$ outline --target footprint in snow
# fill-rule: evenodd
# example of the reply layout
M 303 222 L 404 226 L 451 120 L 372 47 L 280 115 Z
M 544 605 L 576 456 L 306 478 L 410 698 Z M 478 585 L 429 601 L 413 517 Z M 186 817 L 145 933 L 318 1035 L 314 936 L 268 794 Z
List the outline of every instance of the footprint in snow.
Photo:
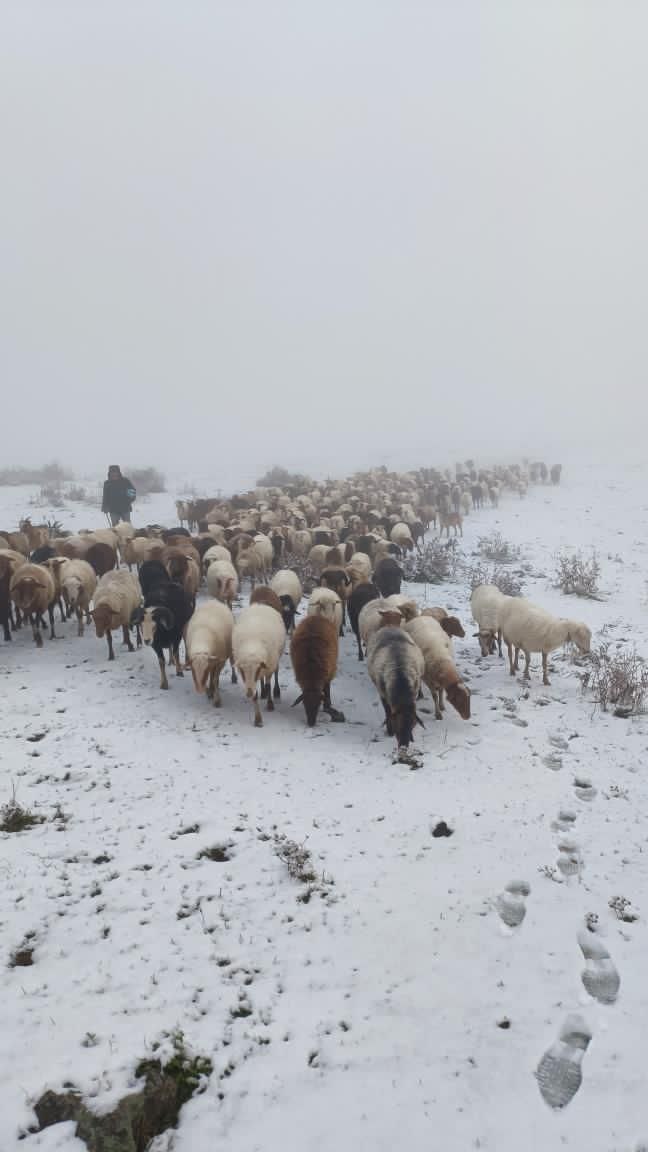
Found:
M 577 818 L 576 813 L 567 809 L 561 809 L 551 826 L 554 831 L 564 832 L 572 830 Z
M 574 777 L 574 789 L 576 797 L 583 801 L 591 801 L 597 796 L 597 790 L 592 784 L 590 779 L 586 777 Z
M 578 942 L 586 962 L 581 976 L 584 987 L 589 994 L 600 1003 L 611 1004 L 615 1002 L 620 988 L 620 976 L 605 946 L 599 938 L 583 928 L 578 934 Z
M 496 907 L 501 920 L 508 928 L 515 928 L 521 924 L 526 914 L 526 905 L 525 901 L 531 891 L 529 883 L 523 880 L 514 880 L 509 883 L 498 897 Z
M 591 1038 L 591 1033 L 584 1019 L 578 1015 L 569 1015 L 565 1021 L 558 1038 L 545 1053 L 540 1061 L 536 1072 L 539 1088 L 544 1100 L 551 1108 L 558 1109 L 564 1108 L 572 1099 L 582 1084 L 582 1073 L 581 1064 Z
M 582 861 L 580 848 L 576 841 L 566 838 L 558 842 L 559 855 L 557 862 L 558 870 L 566 877 L 578 875 L 582 869 Z

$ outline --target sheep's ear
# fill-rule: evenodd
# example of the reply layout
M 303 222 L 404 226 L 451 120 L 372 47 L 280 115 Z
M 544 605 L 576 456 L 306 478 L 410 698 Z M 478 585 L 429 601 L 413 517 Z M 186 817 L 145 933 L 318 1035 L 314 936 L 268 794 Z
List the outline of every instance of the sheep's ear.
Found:
M 293 708 L 303 702 L 303 694 L 300 694 L 297 699 L 296 699 L 292 705 Z

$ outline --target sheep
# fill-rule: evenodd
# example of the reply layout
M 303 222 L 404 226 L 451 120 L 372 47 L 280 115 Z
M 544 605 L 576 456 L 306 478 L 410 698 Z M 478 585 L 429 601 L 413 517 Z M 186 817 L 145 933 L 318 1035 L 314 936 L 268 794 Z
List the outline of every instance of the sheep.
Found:
M 278 667 L 285 643 L 286 634 L 283 621 L 276 611 L 265 605 L 258 604 L 247 607 L 236 620 L 232 642 L 234 663 L 244 682 L 247 698 L 254 700 L 254 723 L 257 728 L 263 726 L 258 697 L 257 682 L 261 680 L 261 696 L 266 699 L 268 712 L 274 710 L 273 698 L 281 698 L 278 677 Z M 270 684 L 274 673 L 274 689 L 271 694 Z
M 294 533 L 292 544 L 292 551 L 301 559 L 307 558 L 313 543 L 311 532 L 307 529 L 297 529 Z
M 295 629 L 295 616 L 303 595 L 302 585 L 296 573 L 289 569 L 280 569 L 271 580 L 270 587 L 278 596 L 282 605 L 284 624 L 288 633 L 293 633 Z
M 310 550 L 308 557 L 308 562 L 311 566 L 316 577 L 319 577 L 327 564 L 327 559 L 330 549 L 329 545 L 323 544 L 316 544 Z
M 449 533 L 450 527 L 454 527 L 454 534 L 456 538 L 458 533 L 463 537 L 462 519 L 461 514 L 457 512 L 441 511 L 439 519 L 440 525 L 440 537 L 443 537 L 444 528 L 449 539 Z
M 320 575 L 320 586 L 334 591 L 339 598 L 341 606 L 342 616 L 339 635 L 344 636 L 344 625 L 346 617 L 345 610 L 346 599 L 351 582 L 349 577 L 343 567 L 331 567 L 327 566 Z
M 94 597 L 93 609 L 91 613 L 95 626 L 96 634 L 99 639 L 106 635 L 110 662 L 115 659 L 112 638 L 112 631 L 121 626 L 123 634 L 123 641 L 131 652 L 134 650 L 130 636 L 131 619 L 140 607 L 141 589 L 138 578 L 129 572 L 119 570 L 109 572 L 103 575 L 98 582 Z M 137 645 L 141 645 L 139 626 L 137 626 Z
M 391 557 L 385 557 L 376 563 L 373 576 L 373 581 L 380 592 L 382 596 L 386 597 L 392 594 L 400 594 L 403 574 L 399 564 Z
M 216 561 L 223 561 L 231 563 L 231 554 L 229 550 L 226 546 L 212 543 L 202 555 L 202 566 L 205 577 L 211 564 Z
M 370 582 L 364 582 L 357 585 L 352 592 L 348 602 L 348 610 L 349 620 L 357 642 L 358 650 L 358 659 L 363 662 L 364 658 L 360 632 L 359 617 L 361 612 L 365 605 L 380 598 L 380 593 L 374 584 Z
M 233 619 L 231 612 L 225 605 L 217 601 L 208 601 L 198 606 L 191 617 L 186 629 L 185 641 L 187 664 L 191 669 L 194 687 L 198 694 L 206 693 L 216 707 L 220 707 L 221 703 L 219 680 L 221 672 L 228 659 L 232 662 L 232 684 L 237 682 L 232 653 Z
M 360 638 L 366 650 L 368 650 L 368 644 L 374 634 L 384 623 L 383 614 L 390 611 L 393 615 L 390 620 L 390 627 L 399 627 L 402 620 L 402 615 L 397 605 L 389 605 L 384 599 L 380 598 L 366 603 L 359 613 L 358 620 L 358 627 Z
M 159 563 L 154 570 L 152 563 L 145 576 L 144 606 L 137 609 L 131 618 L 140 624 L 142 637 L 146 646 L 151 645 L 157 656 L 160 670 L 160 689 L 168 690 L 164 655 L 165 649 L 169 651 L 169 663 L 175 662 L 176 677 L 183 677 L 183 672 L 179 655 L 180 642 L 194 609 L 194 600 L 180 583 L 171 580 L 165 567 Z
M 254 542 L 253 547 L 260 559 L 262 576 L 265 582 L 272 571 L 274 556 L 274 551 L 272 541 L 268 536 L 258 532 L 254 537 Z
M 385 605 L 399 610 L 403 619 L 408 621 L 416 617 L 419 613 L 418 606 L 415 601 L 405 595 L 400 593 L 392 594 L 385 598 Z
M 443 629 L 440 623 L 431 617 L 422 616 L 405 624 L 404 630 L 420 648 L 424 658 L 425 666 L 423 679 L 430 690 L 435 704 L 435 718 L 441 719 L 444 706 L 443 699 L 444 692 L 461 717 L 466 720 L 470 718 L 470 691 L 462 681 L 453 661 L 452 642 Z
M 10 587 L 12 572 L 12 567 L 9 557 L 0 550 L 0 623 L 3 627 L 4 641 L 12 641 L 10 626 Z
M 470 491 L 466 490 L 461 493 L 460 502 L 460 507 L 464 518 L 470 513 L 473 507 L 473 500 Z
M 508 651 L 510 674 L 514 676 L 518 669 L 519 650 L 525 653 L 524 679 L 530 679 L 529 669 L 531 653 L 540 652 L 542 657 L 543 684 L 549 686 L 547 667 L 548 654 L 568 641 L 574 642 L 582 653 L 590 653 L 591 631 L 586 624 L 568 619 L 555 617 L 542 608 L 525 599 L 517 597 L 507 597 L 499 612 L 499 623 Z M 513 653 L 514 646 L 516 650 L 514 662 Z
M 309 598 L 307 609 L 307 615 L 321 615 L 333 621 L 340 632 L 342 628 L 343 608 L 341 598 L 331 589 L 323 587 L 314 589 Z
M 120 549 L 123 561 L 127 564 L 130 571 L 134 565 L 138 566 L 149 560 L 160 559 L 166 548 L 162 541 L 145 537 L 136 536 L 124 542 L 124 546 Z
M 337 630 L 333 622 L 321 616 L 307 616 L 299 625 L 292 636 L 290 654 L 296 680 L 301 691 L 293 706 L 303 702 L 309 727 L 315 726 L 320 703 L 335 723 L 344 721 L 343 713 L 333 708 L 331 703 L 330 686 L 337 672 L 338 642 Z
M 71 559 L 85 559 L 87 551 L 91 545 L 91 539 L 79 535 L 72 535 L 67 537 L 55 539 L 53 545 L 58 555 Z
M 362 583 L 367 583 L 371 581 L 372 571 L 371 561 L 369 557 L 366 553 L 358 552 L 354 552 L 346 565 L 346 570 L 351 582 L 352 590 Z
M 183 546 L 167 546 L 162 554 L 161 559 L 171 579 L 182 585 L 186 593 L 194 602 L 200 583 L 201 575 L 200 556 L 190 543 Z
M 263 574 L 263 562 L 258 551 L 253 546 L 239 551 L 236 562 L 237 571 L 241 584 L 246 576 L 249 578 L 251 589 L 254 589 L 256 582 Z
M 441 626 L 447 636 L 451 637 L 455 636 L 461 638 L 465 638 L 465 631 L 459 619 L 455 616 L 449 615 L 446 610 L 440 607 L 428 607 L 422 610 L 421 615 L 435 619 Z
M 278 596 L 271 588 L 266 585 L 261 585 L 254 589 L 250 595 L 249 604 L 263 604 L 274 609 L 280 615 L 283 621 L 283 606 Z
M 116 567 L 117 561 L 115 550 L 108 544 L 102 541 L 97 541 L 90 545 L 82 558 L 90 564 L 99 578 Z
M 391 528 L 390 535 L 390 539 L 392 543 L 397 545 L 403 552 L 413 551 L 415 546 L 409 526 L 403 522 L 398 522 Z
M 31 622 L 33 637 L 37 647 L 43 647 L 43 642 L 39 627 L 40 619 L 48 610 L 51 640 L 55 638 L 53 611 L 55 596 L 55 584 L 51 572 L 43 566 L 29 563 L 24 563 L 15 569 L 10 582 L 10 595 L 17 609 L 25 619 L 29 618 Z
M 417 722 L 422 724 L 416 710 L 416 703 L 425 666 L 422 653 L 411 637 L 399 627 L 389 625 L 392 613 L 388 611 L 385 616 L 383 625 L 372 635 L 368 648 L 368 671 L 383 704 L 388 735 L 396 737 L 398 748 L 407 748 L 413 738 L 413 729 Z
M 381 560 L 388 557 L 400 557 L 402 553 L 399 546 L 385 539 L 377 539 L 373 551 L 373 556 L 374 564 L 376 564 Z
M 8 574 L 9 586 L 14 572 L 28 562 L 26 557 L 20 552 L 9 548 L 0 550 L 0 555 L 6 563 L 3 566 L 4 572 Z M 8 599 L 6 614 L 8 623 L 14 628 L 14 620 L 12 610 L 12 603 L 9 591 L 7 591 L 7 601 Z M 21 618 L 19 610 L 16 608 L 15 619 L 15 626 L 18 630 L 21 626 Z M 4 626 L 4 639 L 10 641 L 12 638 L 10 632 L 7 636 L 7 628 Z
M 222 560 L 215 560 L 210 565 L 207 571 L 207 588 L 210 595 L 227 604 L 230 609 L 234 600 L 238 596 L 239 580 L 236 569 L 230 561 Z
M 97 584 L 97 577 L 94 569 L 89 563 L 83 560 L 69 560 L 62 558 L 59 574 L 60 586 L 69 617 L 75 609 L 78 623 L 78 636 L 84 636 L 84 613 L 88 623 L 90 620 L 90 606 Z
M 494 585 L 478 585 L 473 591 L 471 597 L 471 609 L 473 618 L 478 626 L 478 631 L 475 635 L 479 641 L 482 656 L 488 656 L 494 652 L 497 639 L 498 655 L 502 657 L 502 634 L 499 616 L 503 604 L 507 597 Z

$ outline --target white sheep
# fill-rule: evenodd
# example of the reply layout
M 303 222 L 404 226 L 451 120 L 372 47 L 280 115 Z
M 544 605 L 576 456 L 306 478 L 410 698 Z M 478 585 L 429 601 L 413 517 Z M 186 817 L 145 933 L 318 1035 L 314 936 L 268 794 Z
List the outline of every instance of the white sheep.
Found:
M 281 698 L 278 677 L 278 667 L 285 643 L 286 633 L 282 618 L 273 608 L 262 604 L 256 604 L 245 608 L 235 622 L 232 642 L 234 663 L 244 682 L 247 698 L 254 701 L 255 727 L 263 726 L 258 696 L 257 683 L 261 680 L 261 697 L 267 699 L 267 711 L 274 710 L 273 698 Z M 274 692 L 271 691 L 271 679 L 274 674 Z
M 90 564 L 83 560 L 75 559 L 64 560 L 58 573 L 62 595 L 69 614 L 75 609 L 78 622 L 78 636 L 84 636 L 84 613 L 88 624 L 90 621 L 90 605 L 94 595 L 97 584 L 96 573 Z
M 406 623 L 404 629 L 421 649 L 425 662 L 424 681 L 430 690 L 435 704 L 435 717 L 441 719 L 444 706 L 442 696 L 445 691 L 451 703 L 465 720 L 470 718 L 470 692 L 462 681 L 454 663 L 452 640 L 445 632 L 438 621 L 429 616 L 420 616 Z
M 207 587 L 209 594 L 221 602 L 226 603 L 231 610 L 232 604 L 238 593 L 239 585 L 238 576 L 235 568 L 230 560 L 213 560 L 207 571 Z
M 113 570 L 102 576 L 97 585 L 94 597 L 94 604 L 91 614 L 94 620 L 97 637 L 101 638 L 106 635 L 110 660 L 115 660 L 112 639 L 112 630 L 122 626 L 123 640 L 130 652 L 134 650 L 130 637 L 131 618 L 140 605 L 142 597 L 141 589 L 138 578 L 131 573 L 121 570 Z M 137 626 L 137 643 L 139 648 L 141 642 L 139 626 Z
M 295 616 L 303 595 L 303 591 L 301 583 L 295 572 L 289 569 L 280 569 L 274 576 L 270 583 L 271 590 L 275 592 L 282 604 L 283 619 L 287 632 L 294 633 L 295 623 Z
M 208 601 L 198 606 L 189 621 L 185 635 L 186 663 L 191 669 L 195 690 L 201 694 L 205 692 L 217 708 L 221 705 L 219 685 L 220 674 L 227 660 L 232 661 L 233 618 L 230 609 L 218 601 Z M 236 683 L 236 672 L 232 663 L 232 682 Z
M 467 489 L 461 493 L 460 500 L 460 505 L 462 514 L 465 518 L 472 510 L 473 506 L 472 494 Z
M 324 587 L 319 587 L 314 589 L 309 598 L 307 609 L 307 615 L 321 615 L 335 623 L 339 632 L 342 626 L 343 618 L 343 602 L 334 590 Z
M 266 581 L 271 573 L 273 564 L 274 554 L 273 545 L 271 539 L 266 535 L 258 532 L 254 537 L 254 550 L 259 556 L 261 563 L 261 570 L 264 581 Z
M 418 605 L 409 597 L 401 593 L 394 593 L 385 598 L 384 605 L 395 608 L 399 610 L 404 621 L 409 621 L 415 618 L 419 613 Z
M 363 606 L 358 616 L 358 629 L 361 641 L 367 651 L 369 642 L 374 634 L 385 625 L 386 613 L 392 614 L 389 620 L 389 627 L 400 627 L 403 618 L 400 610 L 394 605 L 389 606 L 383 598 L 379 598 L 370 601 Z
M 413 739 L 413 731 L 417 722 L 421 723 L 416 711 L 416 703 L 424 670 L 424 658 L 418 646 L 401 628 L 392 626 L 392 618 L 397 615 L 395 610 L 383 610 L 381 624 L 371 637 L 368 647 L 368 671 L 383 704 L 388 735 L 396 736 L 399 748 L 407 748 Z
M 479 641 L 482 656 L 487 656 L 494 652 L 496 640 L 499 654 L 502 657 L 502 634 L 499 616 L 504 602 L 510 598 L 505 596 L 495 585 L 479 585 L 472 591 L 471 602 L 472 616 L 478 627 L 477 637 Z
M 216 544 L 209 547 L 204 553 L 202 557 L 202 565 L 205 576 L 210 566 L 214 561 L 225 561 L 231 563 L 231 554 L 229 550 L 226 546 L 220 544 Z
M 547 670 L 548 654 L 569 641 L 574 642 L 582 653 L 590 652 L 591 631 L 586 624 L 568 619 L 555 617 L 542 608 L 523 598 L 507 597 L 499 613 L 499 623 L 508 650 L 510 674 L 514 675 L 518 670 L 519 649 L 525 653 L 524 679 L 530 679 L 529 669 L 531 654 L 538 652 L 542 654 L 543 684 L 549 685 Z M 514 661 L 512 648 L 516 649 Z
M 26 562 L 13 567 L 10 583 L 10 596 L 16 608 L 25 620 L 29 618 L 31 622 L 34 641 L 38 647 L 42 647 L 43 643 L 39 627 L 41 617 L 48 611 L 50 626 L 50 638 L 55 639 L 53 610 L 55 597 L 55 584 L 53 576 L 49 569 L 39 564 Z
M 310 550 L 308 556 L 308 562 L 312 569 L 315 576 L 319 577 L 324 569 L 327 565 L 327 557 L 331 547 L 327 544 L 316 544 Z
M 395 544 L 403 551 L 414 550 L 415 545 L 411 533 L 409 526 L 403 522 L 398 522 L 391 528 L 390 537 L 391 542 Z
M 353 589 L 360 583 L 370 583 L 372 574 L 372 566 L 371 559 L 365 553 L 355 552 L 351 557 L 345 568 Z

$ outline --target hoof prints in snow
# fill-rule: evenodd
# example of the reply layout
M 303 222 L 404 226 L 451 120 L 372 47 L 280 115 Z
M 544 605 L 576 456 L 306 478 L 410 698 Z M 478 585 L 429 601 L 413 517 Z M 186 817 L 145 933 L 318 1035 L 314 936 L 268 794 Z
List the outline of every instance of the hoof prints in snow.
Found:
M 547 1051 L 541 1059 L 536 1072 L 539 1088 L 544 1100 L 551 1108 L 561 1109 L 567 1106 L 580 1088 L 582 1081 L 582 1073 L 581 1064 L 591 1038 L 591 1033 L 584 1019 L 576 1015 L 567 1017 L 557 1040 Z
M 576 777 L 574 780 L 574 789 L 576 797 L 583 801 L 593 801 L 597 794 L 597 790 L 592 784 L 588 777 Z
M 600 1003 L 611 1004 L 616 1001 L 620 986 L 620 976 L 607 950 L 601 941 L 589 931 L 581 930 L 578 935 L 578 942 L 586 962 L 581 978 L 586 991 Z
M 497 909 L 501 920 L 508 928 L 515 928 L 521 924 L 526 914 L 526 906 L 525 899 L 529 896 L 531 889 L 527 881 L 515 880 L 508 884 L 504 890 L 497 898 Z

